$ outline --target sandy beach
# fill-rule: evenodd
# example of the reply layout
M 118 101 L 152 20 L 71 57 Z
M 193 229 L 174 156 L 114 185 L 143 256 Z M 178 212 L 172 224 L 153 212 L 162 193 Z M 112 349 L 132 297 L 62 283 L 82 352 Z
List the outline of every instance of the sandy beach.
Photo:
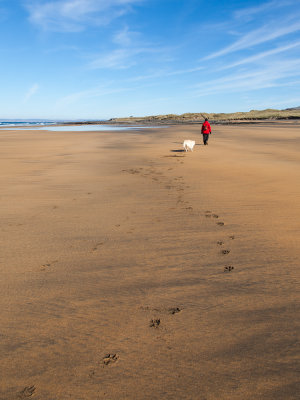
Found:
M 203 146 L 199 125 L 182 125 L 136 131 L 92 132 L 0 131 L 0 226 L 1 232 L 0 279 L 0 399 L 73 400 L 123 399 L 250 400 L 295 400 L 299 394 L 299 361 L 300 171 L 300 135 L 299 122 L 214 127 L 208 146 Z M 183 139 L 197 140 L 194 152 L 182 152 Z

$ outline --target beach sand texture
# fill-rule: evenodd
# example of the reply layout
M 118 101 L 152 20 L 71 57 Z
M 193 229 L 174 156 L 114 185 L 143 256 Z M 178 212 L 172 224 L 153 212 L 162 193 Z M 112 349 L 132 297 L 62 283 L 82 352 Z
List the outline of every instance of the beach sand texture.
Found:
M 161 129 L 121 132 L 94 132 L 0 131 L 1 230 L 0 279 L 0 399 L 73 400 L 121 399 L 274 400 L 296 399 L 299 394 L 299 330 L 300 130 L 297 124 L 274 123 L 257 126 L 215 126 L 208 146 L 203 147 L 199 126 L 172 126 Z M 183 139 L 197 140 L 194 152 L 182 152 Z

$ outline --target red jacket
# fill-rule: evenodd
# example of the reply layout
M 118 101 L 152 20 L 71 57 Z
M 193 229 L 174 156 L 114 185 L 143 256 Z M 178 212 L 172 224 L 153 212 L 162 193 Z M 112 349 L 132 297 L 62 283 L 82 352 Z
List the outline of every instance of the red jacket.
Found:
M 205 121 L 202 126 L 201 133 L 204 134 L 210 134 L 211 132 L 211 127 L 208 121 Z

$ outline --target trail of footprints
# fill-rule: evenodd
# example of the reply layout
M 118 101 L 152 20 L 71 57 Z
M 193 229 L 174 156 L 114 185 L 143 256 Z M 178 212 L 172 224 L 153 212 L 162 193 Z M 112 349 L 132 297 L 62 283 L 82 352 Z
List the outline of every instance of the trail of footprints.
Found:
M 183 177 L 179 176 L 172 179 L 168 178 L 161 171 L 156 171 L 154 167 L 151 166 L 147 168 L 134 168 L 121 170 L 124 172 L 134 175 L 140 174 L 141 176 L 152 179 L 152 181 L 162 184 L 168 190 L 175 189 L 178 193 L 176 200 L 176 206 L 182 206 L 181 208 L 188 211 L 193 211 L 193 207 L 184 200 L 184 189 L 189 186 L 184 184 Z M 110 368 L 112 365 L 117 364 L 120 358 L 118 354 L 114 353 L 105 354 L 100 360 L 98 364 L 104 368 Z M 144 307 L 143 309 L 161 314 L 166 313 L 173 316 L 183 311 L 181 307 L 173 307 L 165 309 L 151 309 L 148 307 Z M 18 395 L 18 399 L 25 399 L 30 397 L 34 394 L 36 389 L 35 386 L 30 386 L 24 388 Z M 154 329 L 159 329 L 163 326 L 161 317 L 153 317 L 149 322 L 149 328 Z M 219 215 L 207 210 L 204 214 L 206 218 L 219 219 Z M 103 241 L 95 244 L 91 251 L 96 252 L 103 245 L 105 241 Z M 234 266 L 226 265 L 223 272 L 228 273 L 234 271 Z M 49 268 L 52 264 L 58 262 L 56 261 L 42 265 L 41 269 L 44 270 Z M 221 254 L 225 256 L 230 253 L 230 249 L 221 249 Z M 93 369 L 89 375 L 91 378 L 96 376 L 96 369 Z M 221 247 L 225 244 L 222 240 L 217 241 L 217 245 Z M 225 225 L 225 223 L 221 221 L 217 221 L 216 224 L 221 227 Z M 229 237 L 230 241 L 235 239 L 235 235 L 230 235 Z M 118 224 L 114 227 L 119 228 L 121 224 Z M 168 168 L 168 170 L 173 170 L 173 168 Z M 169 209 L 175 209 L 174 207 Z
M 181 206 L 181 208 L 187 211 L 193 211 L 193 207 L 184 200 L 184 191 L 188 186 L 184 184 L 183 176 L 178 176 L 172 179 L 165 176 L 161 171 L 157 171 L 153 165 L 147 168 L 139 168 L 123 170 L 125 172 L 132 174 L 141 174 L 141 176 L 150 178 L 154 181 L 163 184 L 166 189 L 170 190 L 174 189 L 178 192 L 176 200 L 176 206 Z M 216 224 L 220 227 L 226 226 L 224 222 L 219 220 L 219 215 L 207 209 L 204 214 L 206 218 L 210 218 L 216 220 Z M 224 267 L 224 272 L 230 272 L 234 270 L 234 266 L 228 265 Z M 232 251 L 229 249 L 221 249 L 221 255 L 226 256 Z M 224 241 L 219 241 L 216 243 L 220 246 L 224 245 Z M 229 237 L 230 241 L 235 239 L 235 235 L 230 235 Z M 174 210 L 175 208 L 171 206 L 170 210 Z M 168 170 L 174 170 L 171 166 Z M 175 161 L 179 161 L 178 159 Z
M 114 365 L 117 364 L 121 357 L 116 353 L 108 353 L 103 356 L 98 363 L 98 368 L 95 368 L 90 371 L 89 376 L 91 378 L 98 378 L 98 374 L 100 373 L 99 367 L 102 368 L 110 368 Z M 150 311 L 153 313 L 157 313 L 173 315 L 180 313 L 183 309 L 179 307 L 159 308 L 141 307 L 141 310 L 146 311 Z M 161 318 L 153 317 L 149 322 L 149 328 L 156 330 L 162 328 L 162 322 Z
M 205 212 L 205 217 L 210 218 L 219 218 L 219 215 L 212 213 L 212 211 L 208 210 L 206 211 Z M 230 272 L 234 270 L 234 266 L 228 265 L 224 267 L 224 272 Z M 229 249 L 221 249 L 221 254 L 223 255 L 227 255 L 232 251 Z M 222 246 L 225 244 L 223 241 L 219 240 L 218 242 L 217 240 L 217 245 Z M 219 226 L 224 226 L 225 224 L 224 222 L 220 221 L 216 223 Z M 235 236 L 234 235 L 230 235 L 229 238 L 230 240 L 234 240 L 235 238 Z
M 121 171 L 134 175 L 138 174 L 142 177 L 150 179 L 154 182 L 158 183 L 164 188 L 171 192 L 173 191 L 177 191 L 176 202 L 176 206 L 182 206 L 182 209 L 189 211 L 193 211 L 193 207 L 183 198 L 184 190 L 190 186 L 185 184 L 183 176 L 179 176 L 171 178 L 167 176 L 162 172 L 157 170 L 152 164 L 150 167 L 144 168 L 141 167 L 139 168 L 124 169 Z M 166 170 L 170 171 L 175 169 L 171 167 Z M 169 209 L 175 209 L 173 207 Z M 182 158 L 185 156 L 181 156 Z

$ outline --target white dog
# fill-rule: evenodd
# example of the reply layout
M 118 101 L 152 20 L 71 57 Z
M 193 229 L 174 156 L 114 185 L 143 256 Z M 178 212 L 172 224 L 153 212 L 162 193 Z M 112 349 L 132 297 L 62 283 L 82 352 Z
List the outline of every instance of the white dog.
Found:
M 193 151 L 193 149 L 195 145 L 195 141 L 191 140 L 184 140 L 183 145 L 183 147 L 187 153 L 188 149 L 192 151 Z

